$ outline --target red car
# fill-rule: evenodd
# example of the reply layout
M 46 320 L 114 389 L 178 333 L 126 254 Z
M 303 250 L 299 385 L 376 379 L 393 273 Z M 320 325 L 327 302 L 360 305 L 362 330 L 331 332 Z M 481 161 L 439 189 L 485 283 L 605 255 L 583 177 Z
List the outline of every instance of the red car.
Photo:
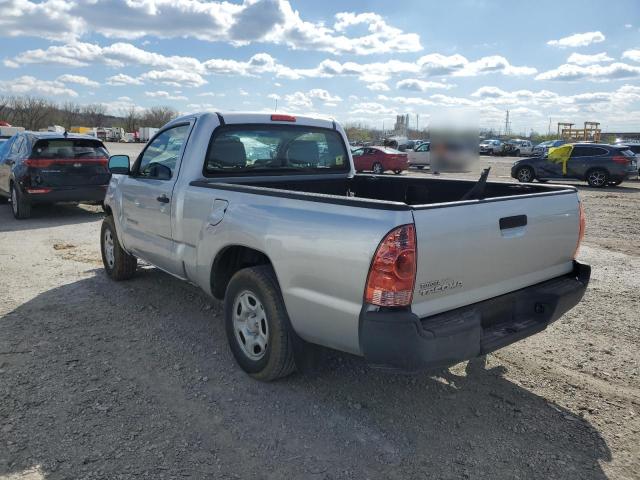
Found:
M 408 170 L 409 165 L 407 154 L 399 151 L 392 148 L 380 146 L 373 147 L 365 147 L 357 149 L 352 152 L 353 161 L 357 172 L 366 171 L 372 171 L 376 174 L 381 174 L 388 170 L 392 171 L 398 175 L 403 171 Z

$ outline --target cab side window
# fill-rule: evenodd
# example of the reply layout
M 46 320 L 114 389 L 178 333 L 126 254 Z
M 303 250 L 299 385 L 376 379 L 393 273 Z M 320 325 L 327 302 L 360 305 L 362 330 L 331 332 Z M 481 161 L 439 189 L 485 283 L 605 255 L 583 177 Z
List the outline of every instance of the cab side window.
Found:
M 153 139 L 146 148 L 143 154 L 139 164 L 137 176 L 145 178 L 150 178 L 164 180 L 170 180 L 174 175 L 179 156 L 188 134 L 190 125 L 181 125 L 165 130 Z

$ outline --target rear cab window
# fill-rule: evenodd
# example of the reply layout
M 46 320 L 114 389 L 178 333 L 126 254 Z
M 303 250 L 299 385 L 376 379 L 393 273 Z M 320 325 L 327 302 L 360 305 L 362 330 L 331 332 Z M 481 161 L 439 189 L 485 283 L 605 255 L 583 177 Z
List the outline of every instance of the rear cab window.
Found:
M 350 169 L 349 157 L 342 137 L 338 131 L 326 128 L 292 125 L 228 125 L 215 130 L 209 145 L 205 160 L 203 174 L 208 177 L 251 174 L 262 175 L 325 173 L 348 173 Z

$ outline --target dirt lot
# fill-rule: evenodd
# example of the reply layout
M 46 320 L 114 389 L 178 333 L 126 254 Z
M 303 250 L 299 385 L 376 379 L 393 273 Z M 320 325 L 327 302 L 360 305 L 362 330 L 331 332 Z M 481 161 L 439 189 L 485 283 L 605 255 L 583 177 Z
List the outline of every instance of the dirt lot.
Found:
M 487 365 L 459 365 L 445 372 L 408 376 L 389 375 L 369 368 L 359 359 L 334 353 L 316 374 L 294 376 L 268 385 L 254 381 L 238 370 L 227 348 L 219 304 L 210 302 L 199 290 L 150 267 L 142 267 L 134 280 L 117 284 L 107 279 L 101 268 L 98 235 L 102 214 L 97 207 L 60 206 L 35 209 L 33 219 L 15 222 L 7 205 L 0 205 L 0 470 L 0 479 L 258 478 L 263 479 L 301 478 L 334 479 L 515 478 L 640 479 L 640 183 L 636 181 L 615 188 L 595 190 L 580 186 L 587 214 L 587 235 L 580 257 L 594 267 L 592 282 L 583 302 L 547 331 L 489 356 Z M 507 177 L 510 159 L 482 160 L 493 164 L 492 177 Z

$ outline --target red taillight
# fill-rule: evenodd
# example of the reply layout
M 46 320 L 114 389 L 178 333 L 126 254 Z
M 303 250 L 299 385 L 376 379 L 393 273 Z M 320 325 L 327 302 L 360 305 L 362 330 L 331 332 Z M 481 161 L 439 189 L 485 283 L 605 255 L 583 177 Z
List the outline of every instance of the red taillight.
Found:
M 53 190 L 50 188 L 27 188 L 27 193 L 32 194 L 45 194 L 50 192 Z
M 586 222 L 585 214 L 582 202 L 579 202 L 579 233 L 577 242 L 573 257 L 575 259 L 578 255 L 581 244 L 585 234 Z
M 271 116 L 271 120 L 274 121 L 296 122 L 296 117 L 291 115 L 277 114 L 272 114 Z
M 55 159 L 37 159 L 29 158 L 24 161 L 24 164 L 29 167 L 42 168 L 46 168 L 51 166 L 55 163 Z
M 64 165 L 73 164 L 82 165 L 91 165 L 108 166 L 108 158 L 104 157 L 98 157 L 96 158 L 37 158 L 39 159 L 29 158 L 24 161 L 24 164 L 29 167 L 40 168 L 47 168 L 52 166 L 55 164 Z
M 624 165 L 626 165 L 630 164 L 631 159 L 622 155 L 616 155 L 612 157 L 613 162 Z
M 411 304 L 416 274 L 416 247 L 415 228 L 413 224 L 409 224 L 398 227 L 387 234 L 377 248 L 370 267 L 365 292 L 365 301 L 370 304 L 381 306 L 407 306 Z

